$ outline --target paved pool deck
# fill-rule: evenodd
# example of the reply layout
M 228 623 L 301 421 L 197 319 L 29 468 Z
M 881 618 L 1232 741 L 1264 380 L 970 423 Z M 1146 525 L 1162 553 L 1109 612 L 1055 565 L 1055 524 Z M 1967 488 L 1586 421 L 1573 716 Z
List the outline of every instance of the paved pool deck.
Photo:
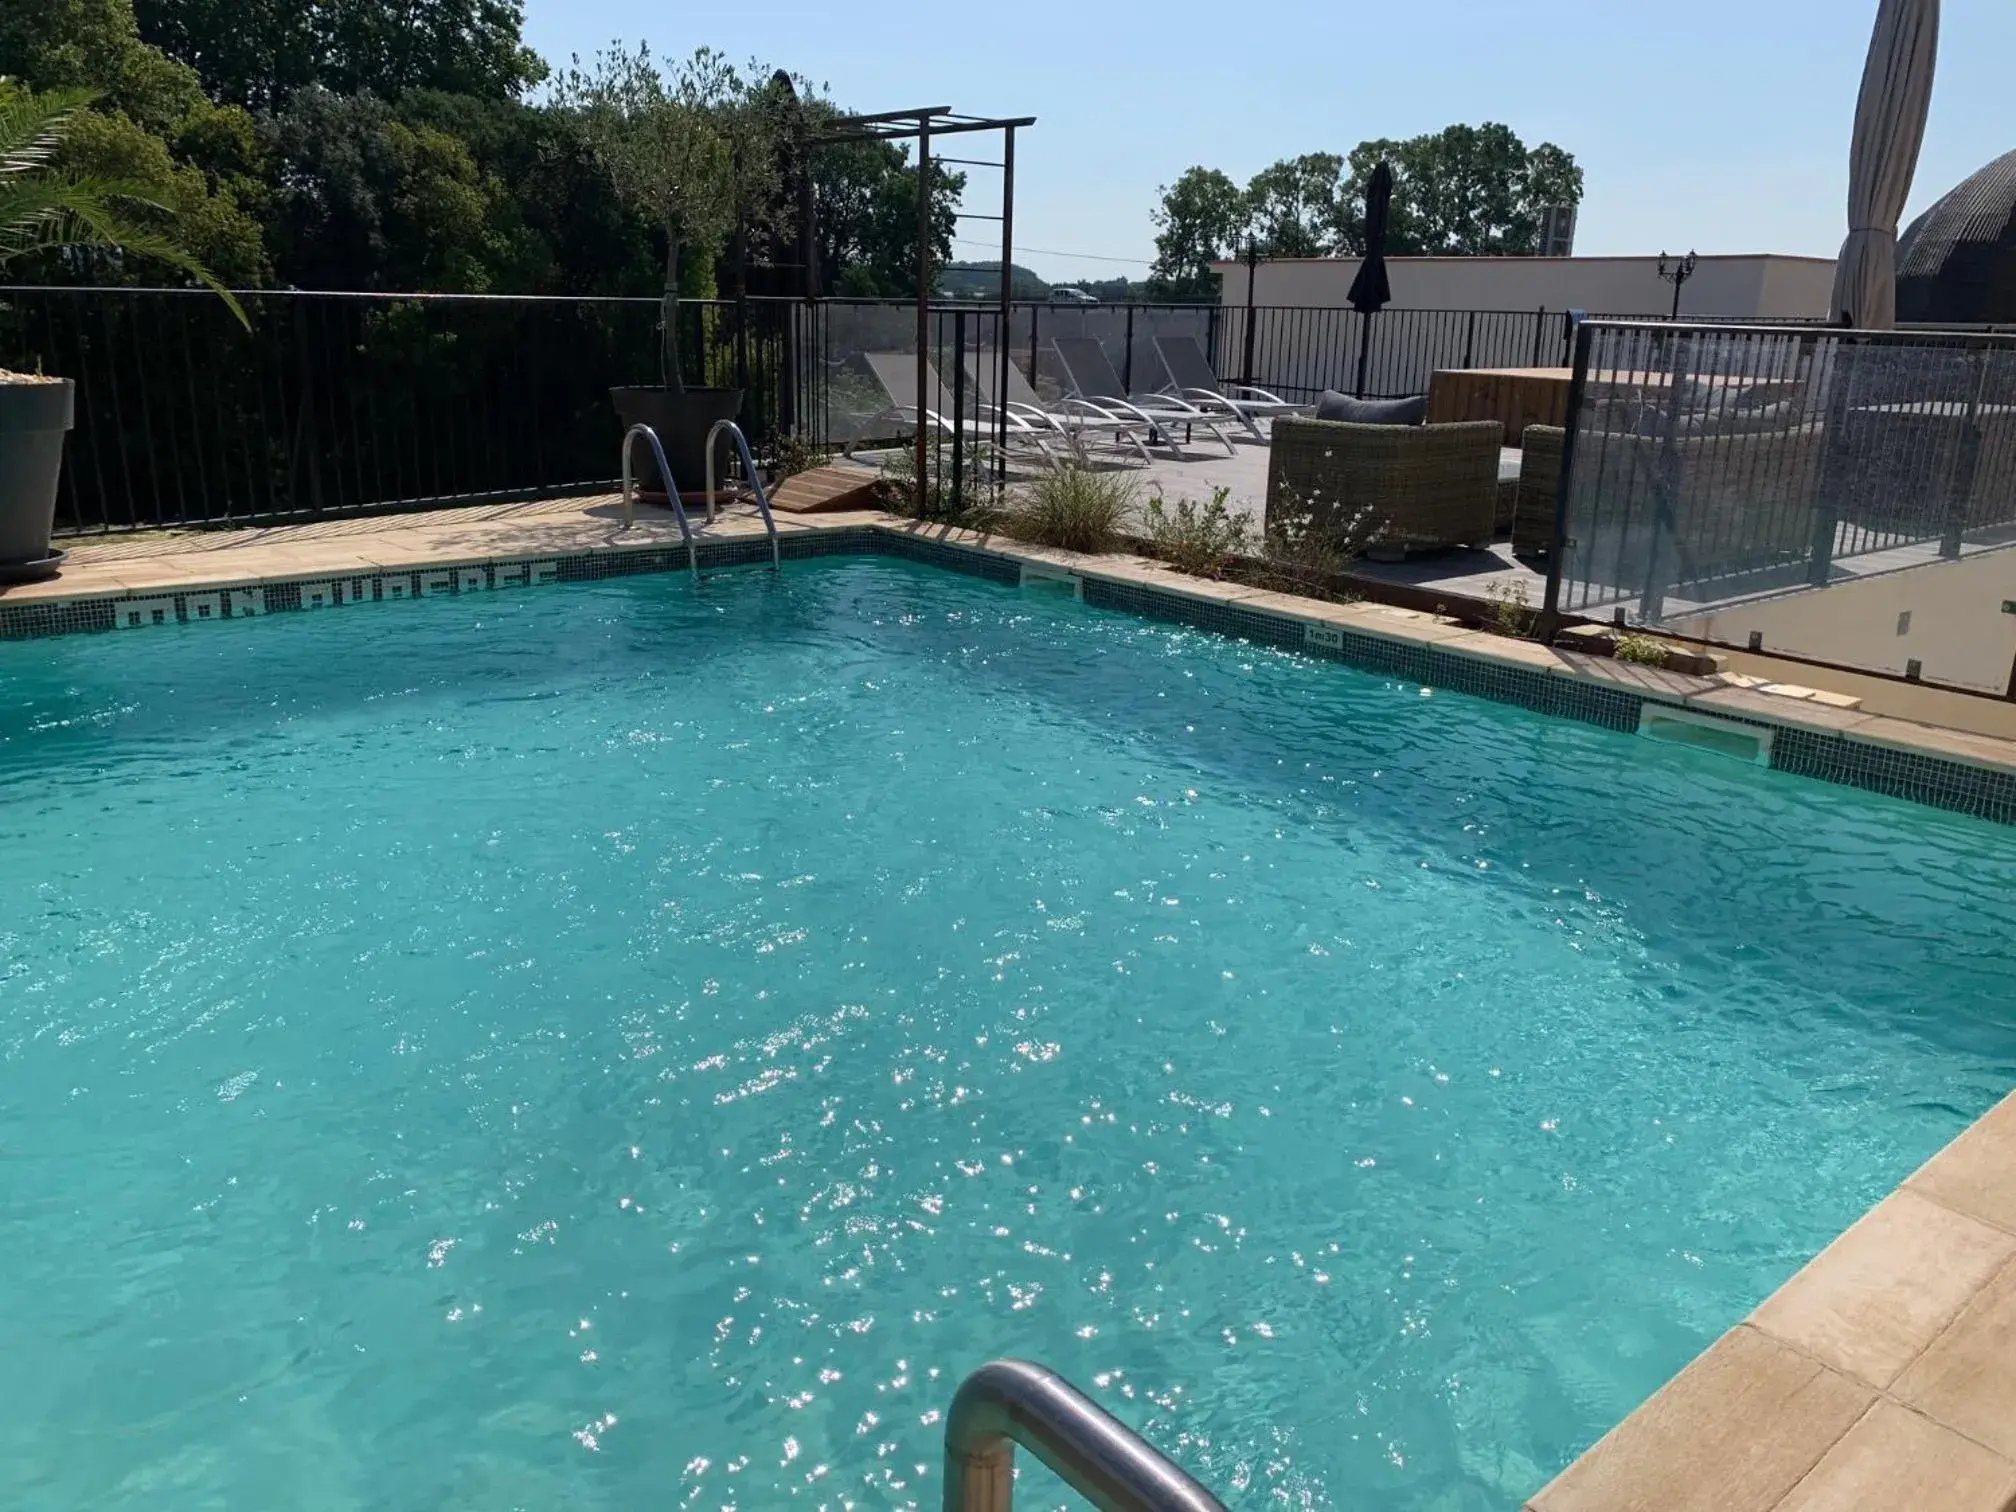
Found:
M 1997 1512 L 2016 1507 L 2016 1095 L 1991 1110 L 1531 1500 L 1532 1512 L 1882 1512 L 1905 1508 Z M 124 627 L 265 612 L 275 588 L 289 607 L 345 603 L 341 585 L 369 577 L 381 598 L 550 582 L 558 560 L 641 551 L 654 571 L 684 565 L 678 527 L 668 512 L 644 507 L 626 528 L 619 499 L 600 496 L 230 531 L 170 532 L 70 542 L 71 560 L 59 579 L 0 590 L 0 633 L 19 608 L 41 628 Z M 1882 752 L 2008 782 L 2016 770 L 2016 742 L 1873 715 L 1737 678 L 1695 678 L 1479 633 L 1430 615 L 1372 605 L 1322 602 L 1181 575 L 1135 556 L 1086 557 L 860 512 L 779 519 L 780 536 L 867 530 L 988 557 L 1006 573 L 1184 601 L 1203 619 L 1255 616 L 1313 648 L 1359 641 L 1435 654 L 1442 666 L 1644 698 L 1650 704 Z M 699 528 L 703 542 L 756 544 L 764 529 L 752 511 L 740 507 Z

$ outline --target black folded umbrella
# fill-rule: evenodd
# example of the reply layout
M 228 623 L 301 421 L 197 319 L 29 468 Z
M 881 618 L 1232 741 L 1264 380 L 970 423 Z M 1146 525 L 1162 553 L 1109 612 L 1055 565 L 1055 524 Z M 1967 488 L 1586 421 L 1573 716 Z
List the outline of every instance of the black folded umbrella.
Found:
M 1370 348 L 1371 316 L 1383 309 L 1392 299 L 1385 258 L 1391 200 L 1394 186 L 1391 167 L 1383 161 L 1376 166 L 1366 189 L 1366 252 L 1348 295 L 1348 301 L 1363 317 L 1355 391 L 1361 399 L 1365 392 Z
M 1386 245 L 1394 181 L 1390 166 L 1382 161 L 1374 170 L 1366 191 L 1365 255 L 1348 295 L 1348 301 L 1361 314 L 1370 315 L 1384 308 L 1392 299 L 1386 264 Z

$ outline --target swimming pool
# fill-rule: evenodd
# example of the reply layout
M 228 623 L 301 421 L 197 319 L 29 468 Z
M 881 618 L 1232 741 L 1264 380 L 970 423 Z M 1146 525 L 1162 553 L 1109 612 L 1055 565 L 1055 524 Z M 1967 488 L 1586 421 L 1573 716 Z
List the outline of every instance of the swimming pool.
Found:
M 1441 1509 L 1516 1505 L 2016 1080 L 2007 1018 L 2016 831 L 887 559 L 840 559 L 688 583 L 668 576 L 0 647 L 0 1133 L 9 1220 L 0 1230 L 0 1496 L 34 1506 L 628 1507 L 935 1503 L 942 1410 L 959 1375 L 993 1354 L 1040 1358 L 1113 1406 L 1232 1502 Z

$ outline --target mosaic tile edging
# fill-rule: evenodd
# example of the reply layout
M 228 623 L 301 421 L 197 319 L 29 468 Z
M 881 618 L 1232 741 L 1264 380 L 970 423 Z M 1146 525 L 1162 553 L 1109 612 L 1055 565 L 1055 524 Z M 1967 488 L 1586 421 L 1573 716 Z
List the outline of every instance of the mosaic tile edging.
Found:
M 302 572 L 288 578 L 212 583 L 139 592 L 0 605 L 0 641 L 225 619 L 245 618 L 280 612 L 473 593 L 622 576 L 688 570 L 688 556 L 683 544 L 554 555 L 478 558 L 461 563 L 334 573 Z M 779 535 L 780 556 L 796 558 L 877 550 L 877 532 L 867 527 L 851 526 L 832 530 Z M 767 537 L 747 537 L 700 543 L 696 556 L 703 569 L 760 564 L 771 558 Z
M 1574 719 L 1624 733 L 1638 730 L 1644 706 L 1692 710 L 1687 700 L 1652 695 L 1444 650 L 1430 643 L 1391 639 L 1339 625 L 1291 619 L 1231 602 L 1190 598 L 1158 587 L 1086 577 L 1084 602 L 1338 661 L 1366 670 L 1520 706 L 1544 715 Z M 1921 752 L 1912 752 L 1715 708 L 1715 719 L 1772 729 L 1771 769 L 1874 792 L 2003 823 L 2016 824 L 2016 772 L 1979 767 Z
M 683 544 L 333 575 L 0 606 L 0 641 L 274 613 L 687 570 Z M 1440 649 L 1431 644 L 1286 616 L 1147 584 L 1081 576 L 1085 603 L 1338 661 L 1359 668 L 1629 733 L 1637 730 L 1644 705 L 1687 708 L 1686 703 Z M 2016 774 L 1718 710 L 1717 717 L 1774 729 L 1771 768 L 2016 825 Z M 883 554 L 1008 585 L 1021 580 L 1021 560 L 980 546 L 927 538 L 896 527 L 849 525 L 785 533 L 778 538 L 780 556 L 791 559 L 848 554 Z M 761 564 L 770 557 L 768 537 L 753 536 L 699 543 L 698 564 L 708 568 Z

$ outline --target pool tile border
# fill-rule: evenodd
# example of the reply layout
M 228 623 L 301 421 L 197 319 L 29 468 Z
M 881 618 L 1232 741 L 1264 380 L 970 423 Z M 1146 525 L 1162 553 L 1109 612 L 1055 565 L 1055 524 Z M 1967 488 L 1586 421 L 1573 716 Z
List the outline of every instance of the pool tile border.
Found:
M 2016 744 L 1918 726 L 1472 632 L 1431 616 L 1364 605 L 1339 605 L 1183 576 L 1155 562 L 1030 548 L 955 529 L 876 517 L 824 522 L 813 516 L 778 535 L 779 556 L 793 560 L 839 554 L 883 554 L 1010 585 L 1029 569 L 1049 578 L 1074 577 L 1087 604 L 1314 656 L 1433 687 L 1450 689 L 1622 732 L 1636 731 L 1646 705 L 1695 707 L 1720 719 L 1773 730 L 1771 768 L 2004 823 L 2016 823 Z M 105 632 L 434 596 L 453 596 L 688 569 L 685 546 L 662 537 L 635 546 L 606 540 L 568 552 L 442 555 L 416 545 L 412 564 L 370 566 L 356 556 L 333 558 L 330 569 L 299 567 L 251 576 L 156 565 L 145 585 L 0 603 L 0 640 Z M 768 539 L 748 531 L 699 541 L 696 560 L 705 569 L 761 564 L 770 557 Z

